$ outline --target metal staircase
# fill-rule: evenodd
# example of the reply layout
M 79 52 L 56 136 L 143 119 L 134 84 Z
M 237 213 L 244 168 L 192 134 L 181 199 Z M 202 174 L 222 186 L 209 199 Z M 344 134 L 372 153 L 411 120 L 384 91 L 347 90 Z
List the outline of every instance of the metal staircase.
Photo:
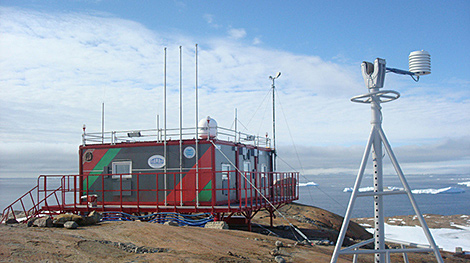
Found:
M 46 215 L 59 214 L 63 212 L 63 200 L 64 184 L 62 184 L 57 188 L 49 190 L 46 187 L 46 176 L 39 176 L 37 185 L 17 199 L 3 210 L 0 223 L 6 223 L 8 219 L 13 219 L 19 222 L 25 223 L 31 218 L 41 215 Z M 65 181 L 65 176 L 62 176 L 61 181 Z M 43 188 L 41 182 L 44 181 Z

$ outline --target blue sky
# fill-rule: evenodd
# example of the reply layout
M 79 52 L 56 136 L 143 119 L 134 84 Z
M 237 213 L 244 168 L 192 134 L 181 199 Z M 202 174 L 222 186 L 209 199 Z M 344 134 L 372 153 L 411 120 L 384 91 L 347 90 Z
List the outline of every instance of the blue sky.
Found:
M 208 38 L 224 37 L 230 29 L 242 29 L 246 32 L 243 41 L 248 44 L 258 38 L 264 47 L 285 50 L 299 54 L 318 56 L 325 60 L 344 59 L 349 62 L 356 62 L 381 56 L 397 67 L 407 67 L 406 54 L 413 50 L 424 49 L 429 50 L 433 56 L 433 75 L 437 78 L 465 78 L 470 66 L 469 51 L 465 48 L 470 45 L 470 17 L 468 13 L 470 9 L 468 1 L 321 1 L 93 1 L 1 1 L 4 6 L 16 6 L 54 13 L 59 12 L 77 12 L 88 13 L 101 12 L 140 23 L 152 30 L 174 34 L 179 33 L 200 42 Z M 459 68 L 454 64 L 459 60 Z
M 356 172 L 370 128 L 368 106 L 350 103 L 349 98 L 366 92 L 360 70 L 362 60 L 372 61 L 377 57 L 386 58 L 388 67 L 407 69 L 410 51 L 425 49 L 431 53 L 432 73 L 415 83 L 409 77 L 387 74 L 386 88 L 398 90 L 403 96 L 397 101 L 384 105 L 384 128 L 406 173 L 451 173 L 470 174 L 470 51 L 470 3 L 466 1 L 150 1 L 2 1 L 0 5 L 0 88 L 3 94 L 0 100 L 0 176 L 35 176 L 39 173 L 73 173 L 78 172 L 76 155 L 83 122 L 93 131 L 100 131 L 101 101 L 106 101 L 108 128 L 114 130 L 155 128 L 155 114 L 162 114 L 162 71 L 163 47 L 168 47 L 170 100 L 177 104 L 178 46 L 183 45 L 185 104 L 185 126 L 194 124 L 192 109 L 194 44 L 198 43 L 200 50 L 200 118 L 211 114 L 221 126 L 231 127 L 234 108 L 238 108 L 240 120 L 255 134 L 271 133 L 269 115 L 265 112 L 270 102 L 262 100 L 269 91 L 269 76 L 281 70 L 282 76 L 277 80 L 278 96 L 278 143 L 281 156 L 297 169 L 313 175 Z M 176 120 L 177 107 L 170 107 L 170 119 Z M 302 160 L 296 160 L 292 140 Z M 259 108 L 260 119 L 250 117 Z

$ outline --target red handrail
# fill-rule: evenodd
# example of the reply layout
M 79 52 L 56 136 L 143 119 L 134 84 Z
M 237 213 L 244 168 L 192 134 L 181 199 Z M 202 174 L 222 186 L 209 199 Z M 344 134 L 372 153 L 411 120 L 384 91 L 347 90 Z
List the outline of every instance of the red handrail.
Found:
M 14 209 L 13 211 L 13 206 L 19 202 L 21 203 L 23 209 L 23 213 L 27 216 L 28 216 L 27 213 L 25 206 L 24 208 L 23 198 L 29 195 L 33 204 L 33 207 L 35 207 L 34 198 L 32 197 L 32 193 L 40 187 L 37 185 L 30 190 L 24 194 L 10 205 L 5 208 L 2 213 L 2 218 L 0 221 L 0 223 L 6 222 L 6 221 L 9 217 L 9 213 L 11 212 L 15 220 L 17 219 L 16 216 Z
M 92 175 L 99 178 L 102 185 L 90 190 L 91 185 L 86 175 L 63 175 L 39 176 L 35 187 L 24 194 L 3 210 L 3 215 L 0 222 L 4 222 L 10 217 L 17 219 L 18 213 L 13 210 L 14 206 L 20 204 L 27 219 L 42 213 L 55 214 L 66 210 L 70 212 L 90 212 L 92 208 L 102 211 L 114 209 L 110 206 L 117 205 L 121 211 L 132 208 L 132 212 L 148 212 L 148 205 L 154 205 L 156 211 L 170 207 L 176 211 L 181 208 L 181 204 L 187 209 L 192 205 L 194 211 L 198 211 L 202 207 L 209 207 L 211 211 L 216 213 L 233 211 L 256 210 L 273 205 L 277 205 L 298 199 L 298 173 L 264 172 L 241 172 L 232 171 L 204 171 L 204 176 L 210 176 L 212 182 L 210 190 L 200 186 L 197 190 L 197 184 L 193 185 L 196 196 L 203 191 L 211 191 L 211 199 L 198 204 L 193 200 L 181 199 L 181 195 L 192 192 L 181 188 L 176 177 L 182 174 L 178 172 L 158 173 L 132 173 L 136 178 L 137 185 L 128 190 L 123 184 L 123 175 L 118 175 L 119 189 L 105 189 L 105 179 L 109 174 Z M 83 206 L 80 195 L 98 194 L 102 196 L 98 207 Z M 149 189 L 143 186 L 140 176 L 148 176 L 155 175 L 156 189 Z M 159 190 L 159 180 L 160 176 L 168 176 L 173 179 L 173 185 L 169 185 Z M 105 194 L 119 192 L 119 198 L 114 201 L 106 201 Z M 156 201 L 145 201 L 141 196 L 147 196 L 146 192 L 155 193 Z M 136 193 L 136 200 L 130 201 L 122 196 L 124 192 Z M 226 186 L 218 181 L 223 172 L 228 173 L 228 181 Z M 49 189 L 54 181 L 50 178 L 60 178 L 60 187 Z M 172 198 L 172 201 L 164 200 L 159 198 L 159 193 Z M 66 197 L 70 197 L 67 193 L 73 194 L 72 202 L 67 203 Z M 32 208 L 27 209 L 25 201 L 32 203 Z M 222 199 L 219 193 L 227 193 Z M 84 183 L 87 189 L 81 189 Z M 197 180 L 193 177 L 188 180 Z M 232 178 L 232 172 L 236 177 Z M 231 185 L 233 179 L 235 184 Z
M 61 186 L 54 190 L 49 190 L 52 191 L 41 200 L 35 203 L 32 193 L 36 190 L 40 193 L 39 185 L 37 185 L 12 203 L 12 204 L 6 207 L 3 211 L 3 215 L 0 223 L 6 222 L 9 218 L 10 212 L 12 213 L 13 219 L 17 220 L 17 216 L 15 211 L 13 207 L 20 201 L 23 211 L 22 211 L 25 215 L 25 219 L 21 222 L 25 222 L 41 213 L 43 211 L 48 211 L 50 206 L 47 201 L 51 196 L 54 196 L 57 203 L 60 208 L 64 207 L 61 204 L 57 195 L 58 191 L 63 192 L 62 186 Z M 29 196 L 32 203 L 33 207 L 27 210 L 26 209 L 23 200 L 27 196 Z M 47 209 L 43 210 L 40 206 L 43 202 Z M 60 209 L 59 213 L 63 211 L 63 209 Z

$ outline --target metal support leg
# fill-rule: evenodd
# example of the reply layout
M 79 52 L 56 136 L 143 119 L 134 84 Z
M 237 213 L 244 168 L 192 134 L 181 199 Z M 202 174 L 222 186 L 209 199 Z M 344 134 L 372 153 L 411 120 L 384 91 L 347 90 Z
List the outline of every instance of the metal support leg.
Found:
M 376 250 L 381 250 L 385 249 L 385 241 L 384 220 L 383 197 L 382 195 L 376 195 L 372 198 L 374 198 L 374 246 Z M 373 156 L 373 166 L 374 175 L 373 173 L 374 193 L 383 192 L 383 183 L 382 154 L 382 141 L 380 140 L 380 136 L 376 131 L 374 134 L 372 157 Z M 385 254 L 376 253 L 375 256 L 375 262 L 380 263 L 385 262 Z
M 350 219 L 355 200 L 357 196 L 362 180 L 363 175 L 365 170 L 367 161 L 368 159 L 372 144 L 372 139 L 375 133 L 375 129 L 372 128 L 363 156 L 358 174 L 355 183 L 353 191 L 351 195 L 347 210 L 343 221 L 342 225 L 332 257 L 330 262 L 333 263 L 337 261 L 341 247 L 343 243 L 346 234 Z
M 404 252 L 403 255 L 404 263 L 409 263 L 408 257 L 406 252 Z M 406 246 L 402 244 L 401 247 L 403 249 L 407 248 L 406 247 Z
M 425 235 L 429 243 L 435 254 L 436 259 L 439 263 L 443 263 L 443 260 L 439 250 L 430 232 L 429 228 L 420 211 L 409 186 L 400 167 L 392 149 L 388 141 L 382 128 L 381 127 L 378 131 L 393 165 L 407 194 L 415 213 L 417 216 L 422 228 Z

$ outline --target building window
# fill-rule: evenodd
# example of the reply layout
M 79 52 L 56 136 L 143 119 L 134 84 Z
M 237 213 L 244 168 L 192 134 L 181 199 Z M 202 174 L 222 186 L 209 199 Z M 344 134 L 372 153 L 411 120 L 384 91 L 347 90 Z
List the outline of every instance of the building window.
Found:
M 264 164 L 262 164 L 261 167 L 261 185 L 260 185 L 262 188 L 266 187 L 267 183 L 266 185 L 267 170 L 267 166 Z
M 251 172 L 250 166 L 251 168 L 251 162 L 249 161 L 245 161 L 244 164 L 244 172 Z
M 120 161 L 118 162 L 113 162 L 112 165 L 112 171 L 113 175 L 112 177 L 113 179 L 117 179 L 121 178 L 121 174 L 123 179 L 127 179 L 132 178 L 132 174 L 131 176 L 132 170 L 132 161 Z
M 255 177 L 255 172 L 254 174 L 252 170 L 251 169 L 251 162 L 249 161 L 244 161 L 243 166 L 243 171 L 246 173 L 244 173 L 247 178 L 248 180 L 250 180 L 254 181 Z M 252 179 L 248 179 L 250 177 L 251 174 L 251 178 Z
M 228 195 L 228 189 L 229 187 L 228 182 L 231 165 L 229 164 L 222 164 L 222 194 L 227 195 Z

